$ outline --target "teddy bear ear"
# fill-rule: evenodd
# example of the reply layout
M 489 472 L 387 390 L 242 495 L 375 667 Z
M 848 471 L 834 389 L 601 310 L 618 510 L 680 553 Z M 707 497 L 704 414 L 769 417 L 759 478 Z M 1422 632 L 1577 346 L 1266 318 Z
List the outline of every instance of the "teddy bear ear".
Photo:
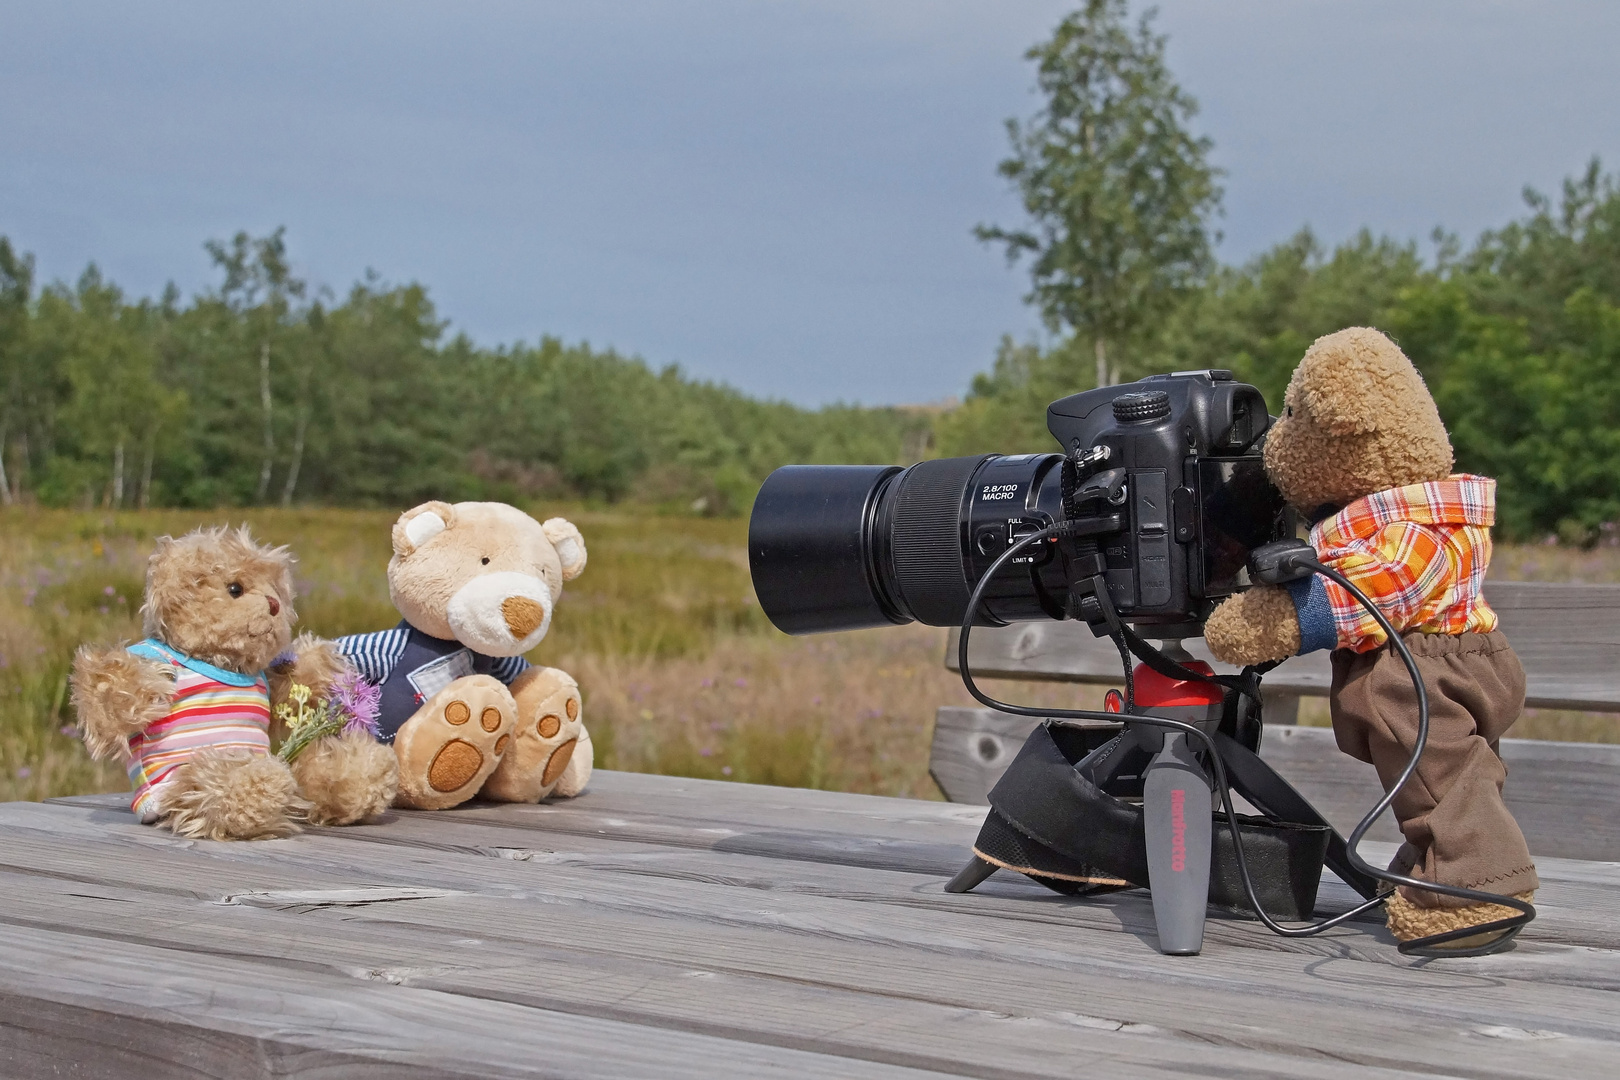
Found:
M 403 513 L 393 526 L 392 537 L 394 553 L 402 557 L 410 554 L 450 526 L 454 520 L 454 511 L 450 505 L 439 501 L 429 501 Z
M 581 574 L 586 567 L 587 555 L 583 538 L 577 527 L 565 519 L 559 517 L 546 520 L 542 526 L 543 532 L 556 550 L 560 559 L 564 580 L 572 580 Z
M 1415 368 L 1392 340 L 1374 328 L 1352 327 L 1317 339 L 1306 353 L 1296 373 L 1303 403 L 1312 418 L 1333 435 L 1367 434 L 1379 430 L 1389 418 L 1393 408 L 1400 405 L 1393 396 L 1428 395 Z

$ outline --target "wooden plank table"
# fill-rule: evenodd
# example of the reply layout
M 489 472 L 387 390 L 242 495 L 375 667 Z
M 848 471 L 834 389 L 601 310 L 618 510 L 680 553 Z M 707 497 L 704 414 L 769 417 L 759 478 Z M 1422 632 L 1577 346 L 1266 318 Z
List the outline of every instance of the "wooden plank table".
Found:
M 1313 939 L 1281 940 L 1251 921 L 1212 917 L 1201 957 L 1159 956 L 1148 897 L 1138 890 L 1091 899 L 1064 898 L 1004 872 L 968 896 L 941 891 L 975 835 L 982 807 L 602 772 L 579 799 L 543 805 L 474 806 L 438 813 L 393 812 L 376 824 L 253 843 L 190 842 L 132 821 L 118 796 L 0 805 L 0 1075 L 7 1077 L 1051 1077 L 1612 1077 L 1620 1073 L 1620 864 L 1542 859 L 1541 915 L 1510 953 L 1483 958 L 1416 962 L 1400 957 L 1379 921 L 1358 922 Z M 1349 889 L 1332 880 L 1323 886 L 1323 912 L 1349 904 Z

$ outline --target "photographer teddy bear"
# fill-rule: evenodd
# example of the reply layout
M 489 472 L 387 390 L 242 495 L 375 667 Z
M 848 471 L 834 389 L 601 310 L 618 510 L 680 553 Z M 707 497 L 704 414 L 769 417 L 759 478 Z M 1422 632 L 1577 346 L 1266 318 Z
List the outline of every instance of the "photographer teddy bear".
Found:
M 432 500 L 403 513 L 392 529 L 393 554 L 388 567 L 389 594 L 403 620 L 390 630 L 337 638 L 336 647 L 367 681 L 381 689 L 379 737 L 395 749 L 400 773 L 397 805 L 418 809 L 446 809 L 474 797 L 513 802 L 535 802 L 549 795 L 574 796 L 584 789 L 592 770 L 593 747 L 581 719 L 581 696 L 575 679 L 559 669 L 533 666 L 522 657 L 546 636 L 564 584 L 584 571 L 587 551 L 578 528 L 560 517 L 542 523 L 511 505 L 487 502 L 446 503 Z
M 1374 329 L 1352 328 L 1319 338 L 1303 357 L 1286 390 L 1283 414 L 1267 434 L 1265 470 L 1288 501 L 1314 521 L 1309 539 L 1320 560 L 1355 583 L 1400 631 L 1423 676 L 1430 702 L 1430 735 L 1417 771 L 1392 805 L 1405 840 L 1390 868 L 1420 879 L 1529 900 L 1539 883 L 1524 837 L 1501 795 L 1505 771 L 1496 747 L 1525 704 L 1525 674 L 1481 591 L 1490 554 L 1496 482 L 1479 476 L 1452 475 L 1453 450 L 1433 400 L 1414 366 L 1393 342 Z M 1332 648 L 1331 715 L 1339 749 L 1374 766 L 1387 791 L 1407 763 L 1415 743 L 1418 709 L 1408 673 L 1375 621 L 1346 590 L 1319 574 L 1285 586 L 1258 586 L 1225 601 L 1206 622 L 1206 642 L 1217 659 L 1239 666 Z M 1402 941 L 1482 924 L 1514 912 L 1499 905 L 1477 904 L 1403 886 L 1386 903 L 1389 928 Z

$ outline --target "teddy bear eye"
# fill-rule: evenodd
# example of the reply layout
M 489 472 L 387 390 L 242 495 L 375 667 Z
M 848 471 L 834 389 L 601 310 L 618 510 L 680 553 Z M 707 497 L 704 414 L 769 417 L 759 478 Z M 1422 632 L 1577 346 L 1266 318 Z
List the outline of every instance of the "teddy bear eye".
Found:
M 232 582 L 227 587 L 227 591 L 232 598 L 240 598 L 244 591 L 242 586 L 236 582 Z
M 1292 417 L 1293 413 L 1292 405 L 1287 405 L 1289 406 L 1285 406 L 1285 417 Z
M 481 564 L 485 565 L 489 564 L 490 560 L 489 556 L 485 556 L 481 558 Z

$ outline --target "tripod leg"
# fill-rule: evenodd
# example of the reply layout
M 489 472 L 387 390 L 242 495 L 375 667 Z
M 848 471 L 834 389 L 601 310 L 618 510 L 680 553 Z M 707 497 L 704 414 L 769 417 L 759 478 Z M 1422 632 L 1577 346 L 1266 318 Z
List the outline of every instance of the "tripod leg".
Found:
M 945 886 L 945 891 L 949 893 L 967 893 L 987 879 L 997 870 L 996 866 L 974 855 L 966 866 L 953 877 Z
M 1263 759 L 1225 734 L 1217 734 L 1216 740 L 1232 788 L 1265 814 L 1278 819 L 1299 824 L 1331 826 L 1322 815 Z M 1347 884 L 1365 898 L 1370 899 L 1382 890 L 1379 882 L 1350 864 L 1345 839 L 1334 829 L 1330 837 L 1325 864 Z
M 1140 793 L 1140 778 L 1151 758 L 1128 734 L 1122 734 L 1110 740 L 1075 765 L 1074 769 L 1102 791 L 1117 795 L 1134 795 Z
M 1166 733 L 1163 747 L 1148 767 L 1144 783 L 1144 819 L 1150 888 L 1161 952 L 1171 955 L 1193 955 L 1201 950 L 1208 899 L 1212 844 L 1211 783 L 1202 765 L 1187 746 L 1184 732 Z

